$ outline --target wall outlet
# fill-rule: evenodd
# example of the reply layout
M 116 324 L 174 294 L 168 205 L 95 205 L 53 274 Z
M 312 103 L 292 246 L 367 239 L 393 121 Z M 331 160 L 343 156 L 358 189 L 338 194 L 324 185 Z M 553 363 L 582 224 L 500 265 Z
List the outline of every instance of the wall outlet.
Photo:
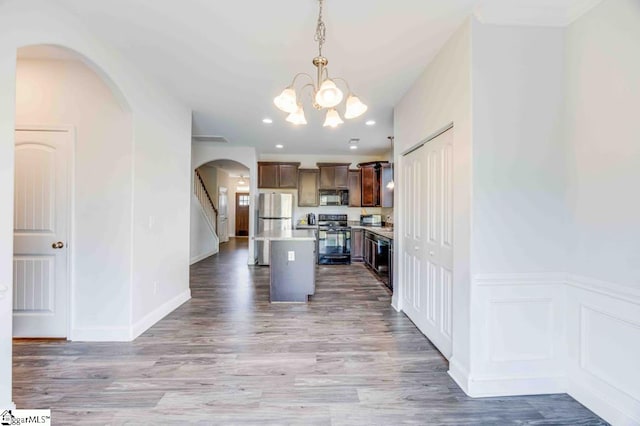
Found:
M 158 289 L 159 285 L 158 281 L 154 281 L 153 284 L 153 290 L 155 296 L 158 292 Z
M 295 251 L 288 251 L 288 261 L 295 261 Z

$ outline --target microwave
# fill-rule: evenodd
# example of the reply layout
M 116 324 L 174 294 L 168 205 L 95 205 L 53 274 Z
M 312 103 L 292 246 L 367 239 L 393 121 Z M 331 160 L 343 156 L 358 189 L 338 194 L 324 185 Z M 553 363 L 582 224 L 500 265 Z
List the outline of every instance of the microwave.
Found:
M 366 215 L 361 215 L 360 218 L 360 225 L 371 226 L 382 226 L 382 215 L 380 214 L 370 214 Z
M 349 190 L 319 190 L 319 196 L 320 206 L 347 206 L 349 203 Z

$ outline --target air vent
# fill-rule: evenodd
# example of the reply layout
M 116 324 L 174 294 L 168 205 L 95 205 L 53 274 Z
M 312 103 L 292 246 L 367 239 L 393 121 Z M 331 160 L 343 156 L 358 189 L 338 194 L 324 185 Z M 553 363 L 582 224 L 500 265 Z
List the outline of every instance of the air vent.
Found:
M 198 142 L 207 142 L 224 143 L 228 143 L 228 140 L 221 136 L 211 135 L 194 135 L 193 137 L 192 135 L 192 140 Z
M 359 138 L 352 138 L 349 140 L 349 144 L 354 145 L 354 144 L 358 144 L 360 140 Z

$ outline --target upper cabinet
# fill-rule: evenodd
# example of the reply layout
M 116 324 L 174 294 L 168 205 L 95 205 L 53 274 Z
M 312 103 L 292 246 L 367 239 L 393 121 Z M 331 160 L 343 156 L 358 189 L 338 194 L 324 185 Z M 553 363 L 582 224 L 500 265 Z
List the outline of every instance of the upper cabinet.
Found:
M 320 175 L 319 180 L 319 189 L 347 189 L 349 186 L 349 169 L 350 163 L 317 163 Z
M 349 170 L 348 173 L 349 204 L 349 207 L 361 207 L 361 177 L 360 170 Z
M 298 178 L 298 170 L 300 163 L 286 162 L 258 162 L 258 188 L 284 188 L 286 189 L 297 188 Z
M 369 162 L 359 164 L 361 175 L 361 205 L 364 207 L 393 207 L 393 190 L 387 188 L 387 184 L 393 179 L 391 165 L 387 162 Z
M 299 169 L 298 174 L 298 207 L 317 207 L 319 204 L 319 195 L 318 191 L 319 181 L 319 171 L 316 169 Z

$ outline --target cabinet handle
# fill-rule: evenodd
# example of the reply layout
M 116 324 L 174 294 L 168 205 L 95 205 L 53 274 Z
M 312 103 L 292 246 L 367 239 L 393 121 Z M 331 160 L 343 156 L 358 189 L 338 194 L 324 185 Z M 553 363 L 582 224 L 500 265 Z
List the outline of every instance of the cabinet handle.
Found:
M 434 254 L 434 251 L 430 251 L 429 254 L 430 256 L 434 256 L 435 252 Z

